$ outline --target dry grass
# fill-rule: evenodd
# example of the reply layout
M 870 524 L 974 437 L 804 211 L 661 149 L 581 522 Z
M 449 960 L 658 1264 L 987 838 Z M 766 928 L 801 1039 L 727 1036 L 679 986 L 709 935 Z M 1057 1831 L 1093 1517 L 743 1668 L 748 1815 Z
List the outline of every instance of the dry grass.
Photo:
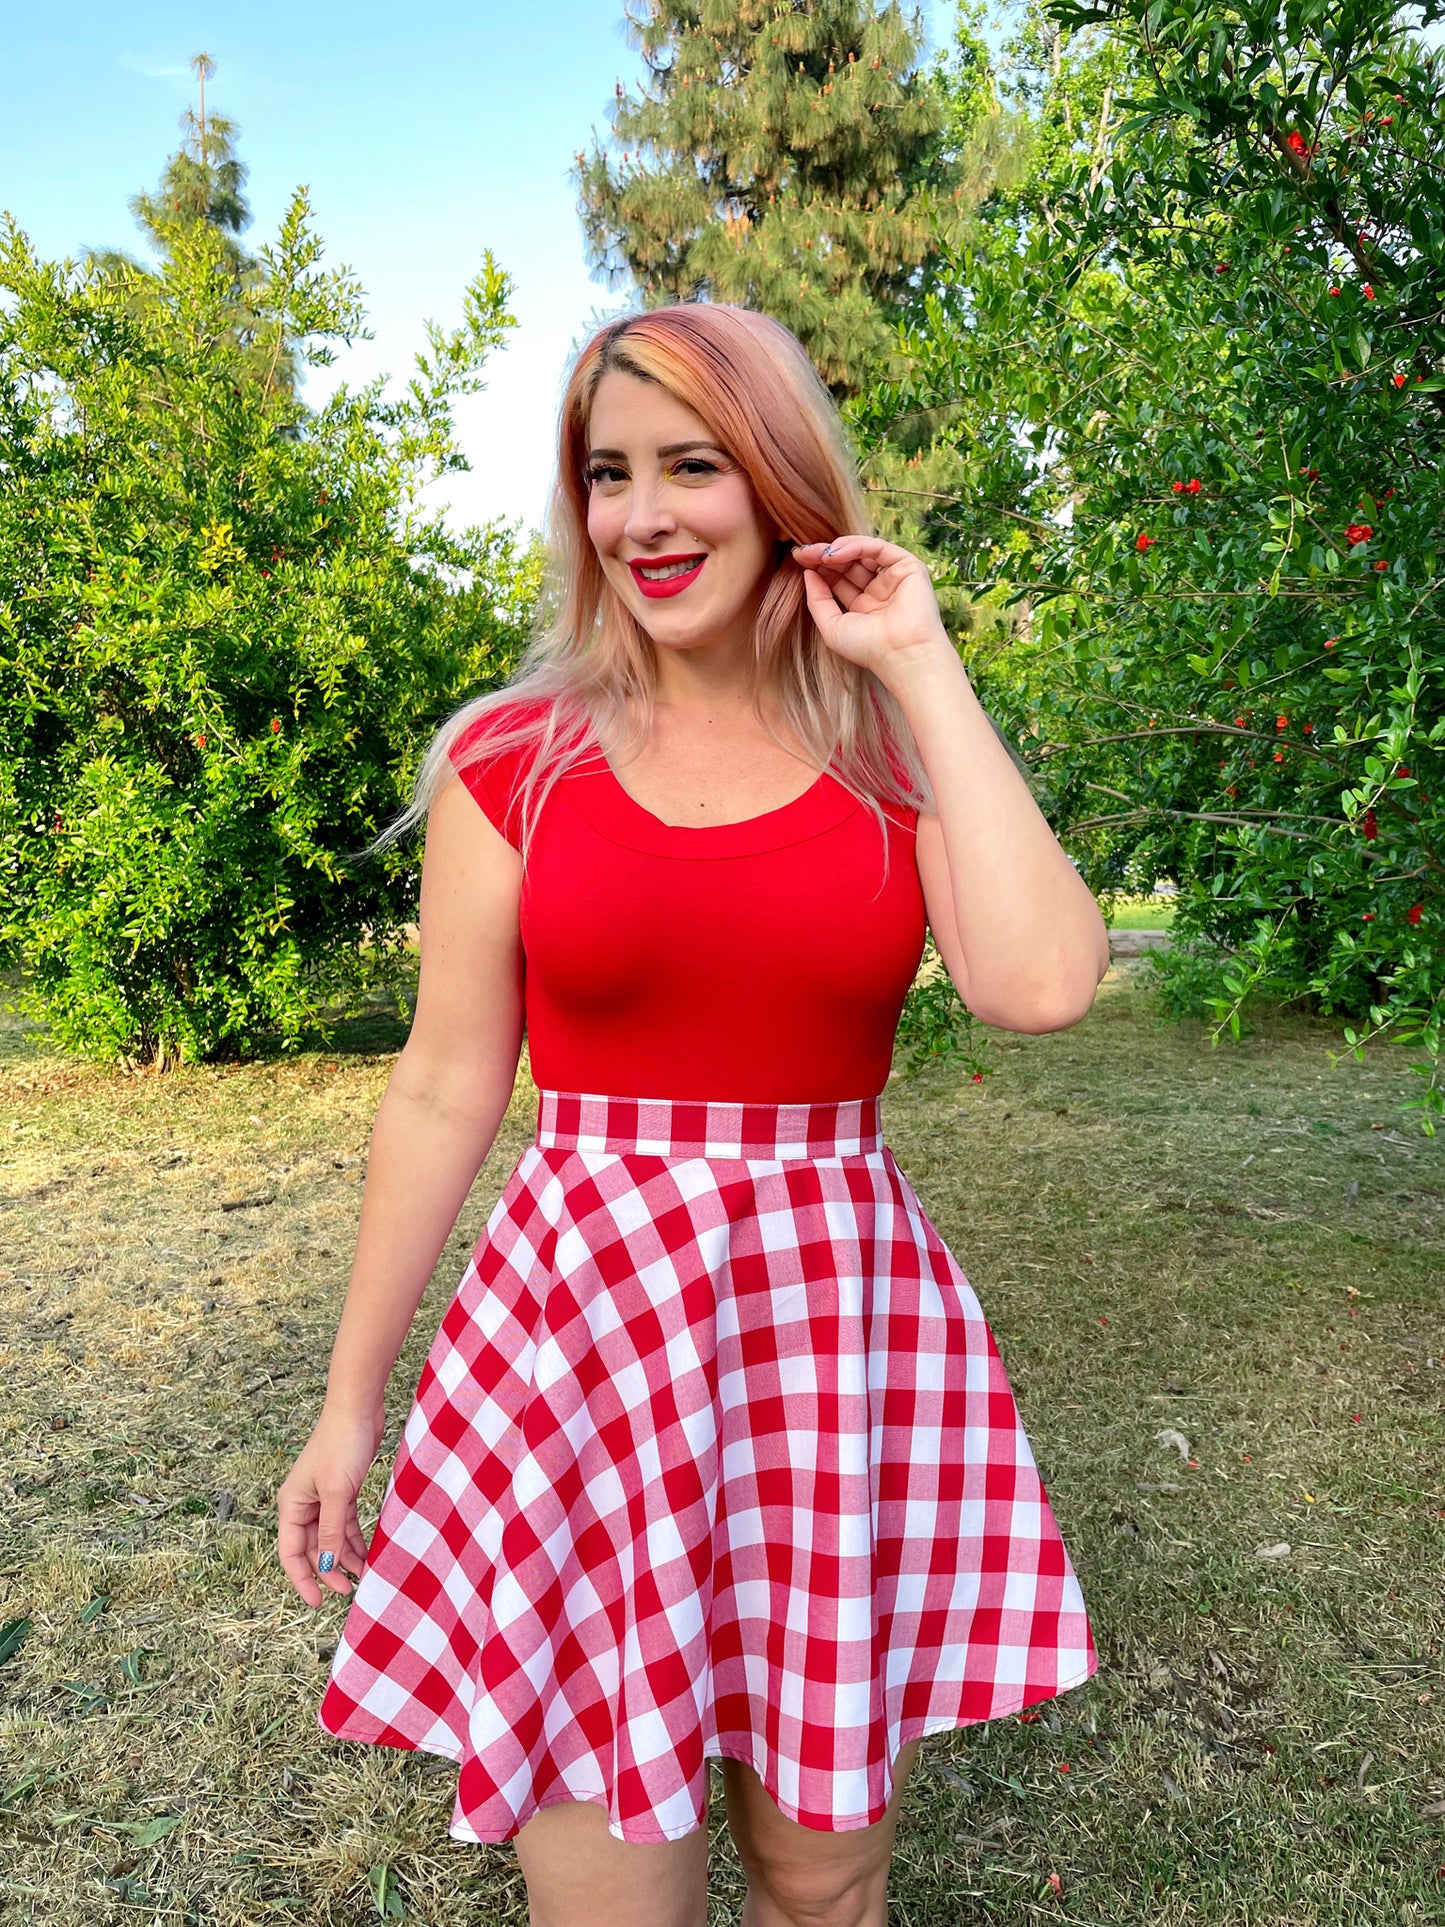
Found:
M 906 1800 L 891 1891 L 897 1927 L 1032 1921 L 1262 1927 L 1440 1919 L 1445 1900 L 1445 1684 L 1441 1681 L 1445 1332 L 1442 1151 L 1403 1124 L 1395 1107 L 1411 1082 L 1396 1051 L 1328 1067 L 1334 1026 L 1280 1017 L 1211 1052 L 1199 1027 L 1158 1028 L 1135 967 L 1119 965 L 1082 1026 L 1042 1037 L 998 1037 L 998 1075 L 982 1090 L 940 1065 L 885 1095 L 888 1139 L 983 1300 L 1088 1600 L 1101 1653 L 1101 1674 L 1024 1725 L 1013 1719 L 930 1739 Z M 0 1674 L 0 1920 L 78 1927 L 133 1920 L 223 1927 L 287 1918 L 333 1927 L 386 1917 L 450 1927 L 518 1927 L 526 1915 L 513 1852 L 447 1838 L 456 1771 L 445 1762 L 328 1740 L 314 1716 L 346 1600 L 305 1608 L 275 1564 L 273 1497 L 317 1411 L 349 1257 L 366 1135 L 399 1038 L 380 1021 L 326 1056 L 128 1080 L 63 1063 L 18 1038 L 1 1064 L 0 1356 L 10 1391 L 0 1419 L 0 1620 L 32 1623 Z M 526 1075 L 393 1376 L 389 1433 L 361 1501 L 372 1521 L 426 1350 L 471 1244 L 533 1124 Z M 742 1888 L 714 1800 L 714 1920 L 735 1921 Z M 1187 1435 L 1195 1465 L 1154 1441 L 1165 1426 Z

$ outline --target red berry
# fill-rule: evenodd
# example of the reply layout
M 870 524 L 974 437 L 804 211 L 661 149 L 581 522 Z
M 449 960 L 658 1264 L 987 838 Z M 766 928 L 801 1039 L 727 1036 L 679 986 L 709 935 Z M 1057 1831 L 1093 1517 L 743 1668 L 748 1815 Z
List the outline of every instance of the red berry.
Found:
M 1407 921 L 1413 926 L 1420 922 L 1424 906 L 1417 904 L 1411 906 L 1407 912 Z
M 1376 913 L 1370 912 L 1362 913 L 1362 921 L 1366 922 L 1375 920 Z
M 1140 553 L 1146 552 L 1148 547 L 1153 546 L 1156 539 L 1142 532 L 1137 538 L 1136 547 Z

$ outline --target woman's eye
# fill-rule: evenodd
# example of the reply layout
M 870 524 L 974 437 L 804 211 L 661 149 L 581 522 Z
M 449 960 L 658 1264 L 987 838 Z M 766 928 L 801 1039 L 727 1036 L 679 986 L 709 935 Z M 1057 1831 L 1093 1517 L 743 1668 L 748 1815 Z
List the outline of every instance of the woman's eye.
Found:
M 612 464 L 594 464 L 585 471 L 585 478 L 589 486 L 599 482 L 627 479 L 623 471 Z
M 686 458 L 677 465 L 678 472 L 689 471 L 695 474 L 707 475 L 718 473 L 715 465 L 701 458 Z

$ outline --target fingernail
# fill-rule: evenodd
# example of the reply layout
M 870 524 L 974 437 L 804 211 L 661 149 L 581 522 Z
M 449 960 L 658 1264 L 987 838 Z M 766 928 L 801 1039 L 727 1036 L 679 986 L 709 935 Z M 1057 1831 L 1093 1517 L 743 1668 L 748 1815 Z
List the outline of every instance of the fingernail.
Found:
M 336 1554 L 329 1550 L 321 1553 L 316 1567 L 319 1573 L 328 1573 L 334 1568 Z

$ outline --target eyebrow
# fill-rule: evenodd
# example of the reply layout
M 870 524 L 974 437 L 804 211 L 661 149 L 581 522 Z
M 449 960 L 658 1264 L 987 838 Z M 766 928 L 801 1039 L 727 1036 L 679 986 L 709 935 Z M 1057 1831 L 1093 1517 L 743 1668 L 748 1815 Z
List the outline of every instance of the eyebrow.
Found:
M 720 454 L 726 453 L 719 444 L 706 440 L 692 440 L 660 446 L 656 452 L 659 456 L 669 456 L 699 449 L 711 449 Z M 625 451 L 607 448 L 594 448 L 589 451 L 589 459 L 603 458 L 625 460 Z

